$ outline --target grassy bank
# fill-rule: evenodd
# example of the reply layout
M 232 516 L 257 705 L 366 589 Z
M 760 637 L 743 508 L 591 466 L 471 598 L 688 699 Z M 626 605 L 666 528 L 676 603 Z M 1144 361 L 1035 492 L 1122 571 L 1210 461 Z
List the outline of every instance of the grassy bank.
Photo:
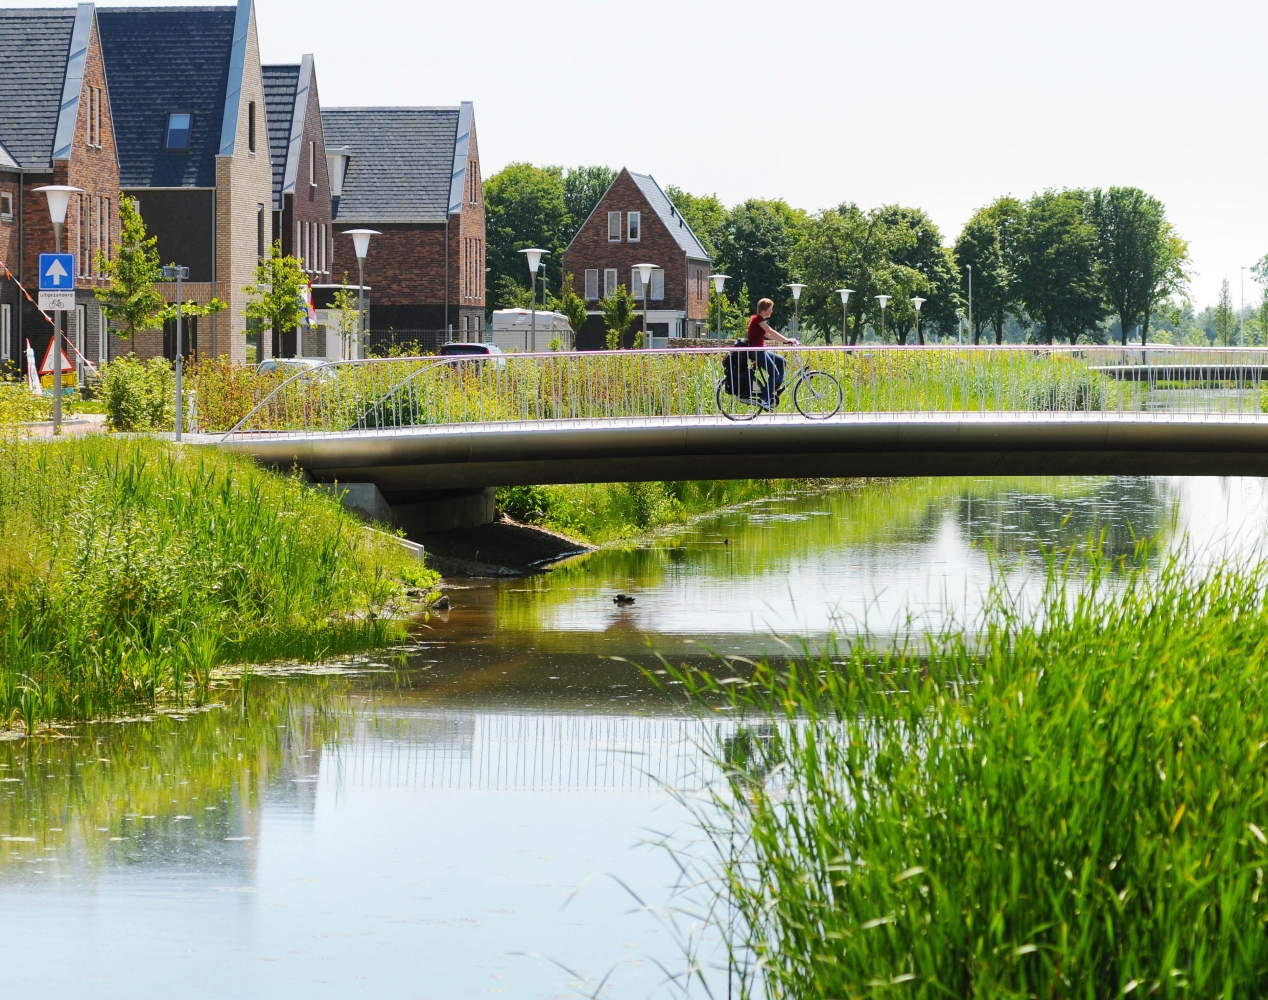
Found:
M 219 664 L 287 657 L 306 658 L 388 642 L 402 631 L 393 616 L 408 587 L 429 587 L 434 577 L 390 539 L 367 531 L 333 499 L 245 460 L 209 449 L 178 449 L 164 442 L 91 437 L 50 443 L 0 441 L 0 725 L 20 718 L 30 730 L 44 718 L 93 718 L 139 705 L 204 698 L 211 669 Z
M 674 672 L 706 706 L 730 702 L 715 745 L 718 762 L 729 777 L 702 816 L 717 845 L 718 918 L 746 975 L 745 995 L 779 997 L 984 997 L 1257 996 L 1268 988 L 1268 675 L 1267 566 L 1223 566 L 1201 572 L 1173 559 L 1157 573 L 1116 569 L 1095 556 L 1086 575 L 1053 570 L 1041 615 L 1022 615 L 1001 596 L 980 639 L 943 635 L 925 658 L 852 652 L 775 670 L 764 666 L 750 685 Z
M 736 480 L 720 481 L 652 482 L 509 487 L 497 490 L 498 509 L 523 522 L 540 525 L 578 539 L 597 544 L 638 536 L 654 529 L 675 524 L 740 503 L 814 489 L 826 489 L 840 481 L 818 480 Z

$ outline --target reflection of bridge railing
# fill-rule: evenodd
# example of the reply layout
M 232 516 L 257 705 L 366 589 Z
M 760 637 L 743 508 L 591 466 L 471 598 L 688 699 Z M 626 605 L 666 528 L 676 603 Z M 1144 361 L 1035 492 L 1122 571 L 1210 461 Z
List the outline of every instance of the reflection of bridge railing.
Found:
M 469 357 L 393 358 L 331 363 L 297 374 L 281 385 L 228 433 L 226 439 L 285 433 L 307 435 L 346 431 L 558 420 L 613 420 L 655 417 L 687 420 L 717 414 L 716 396 L 727 348 L 656 351 L 568 352 Z M 801 348 L 807 365 L 836 376 L 843 393 L 840 420 L 861 413 L 950 414 L 1032 412 L 1130 414 L 1161 410 L 1178 415 L 1249 418 L 1261 416 L 1261 389 L 1268 374 L 1268 349 L 1227 349 L 1084 347 L 915 347 Z M 791 412 L 791 401 L 785 399 L 778 409 Z

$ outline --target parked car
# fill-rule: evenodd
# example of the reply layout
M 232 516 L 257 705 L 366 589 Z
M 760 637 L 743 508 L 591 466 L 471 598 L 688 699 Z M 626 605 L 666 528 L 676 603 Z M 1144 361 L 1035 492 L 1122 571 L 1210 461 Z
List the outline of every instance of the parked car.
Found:
M 496 358 L 494 364 L 503 368 L 507 362 L 502 349 L 495 345 L 486 343 L 450 342 L 441 346 L 439 350 L 439 356 L 482 357 L 489 357 Z
M 291 375 L 297 374 L 303 370 L 313 369 L 325 363 L 324 360 L 308 358 L 271 358 L 257 364 L 256 371 L 260 374 L 270 374 L 279 370 Z

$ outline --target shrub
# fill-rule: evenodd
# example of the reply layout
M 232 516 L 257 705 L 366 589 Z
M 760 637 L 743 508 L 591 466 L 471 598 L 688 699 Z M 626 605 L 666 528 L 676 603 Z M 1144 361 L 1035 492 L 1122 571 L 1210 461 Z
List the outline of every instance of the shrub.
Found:
M 48 405 L 45 401 L 33 395 L 23 380 L 0 379 L 0 429 L 11 428 L 39 419 L 47 414 Z
M 143 361 L 130 354 L 102 366 L 100 393 L 105 406 L 107 421 L 112 429 L 125 432 L 153 429 L 166 429 L 174 424 L 174 373 L 171 363 L 159 356 Z
M 253 366 L 236 364 L 226 356 L 201 358 L 186 368 L 188 387 L 196 393 L 196 409 L 198 430 L 210 432 L 228 431 L 272 391 L 294 372 L 285 369 L 268 373 L 258 373 Z

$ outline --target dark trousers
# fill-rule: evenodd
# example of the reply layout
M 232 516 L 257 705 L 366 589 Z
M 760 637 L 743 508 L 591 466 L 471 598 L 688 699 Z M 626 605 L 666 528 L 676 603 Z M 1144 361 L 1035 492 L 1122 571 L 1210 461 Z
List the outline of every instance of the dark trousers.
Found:
M 783 357 L 768 351 L 757 352 L 754 362 L 757 369 L 765 372 L 765 388 L 762 395 L 762 402 L 771 405 L 778 399 L 784 379 L 786 362 Z

